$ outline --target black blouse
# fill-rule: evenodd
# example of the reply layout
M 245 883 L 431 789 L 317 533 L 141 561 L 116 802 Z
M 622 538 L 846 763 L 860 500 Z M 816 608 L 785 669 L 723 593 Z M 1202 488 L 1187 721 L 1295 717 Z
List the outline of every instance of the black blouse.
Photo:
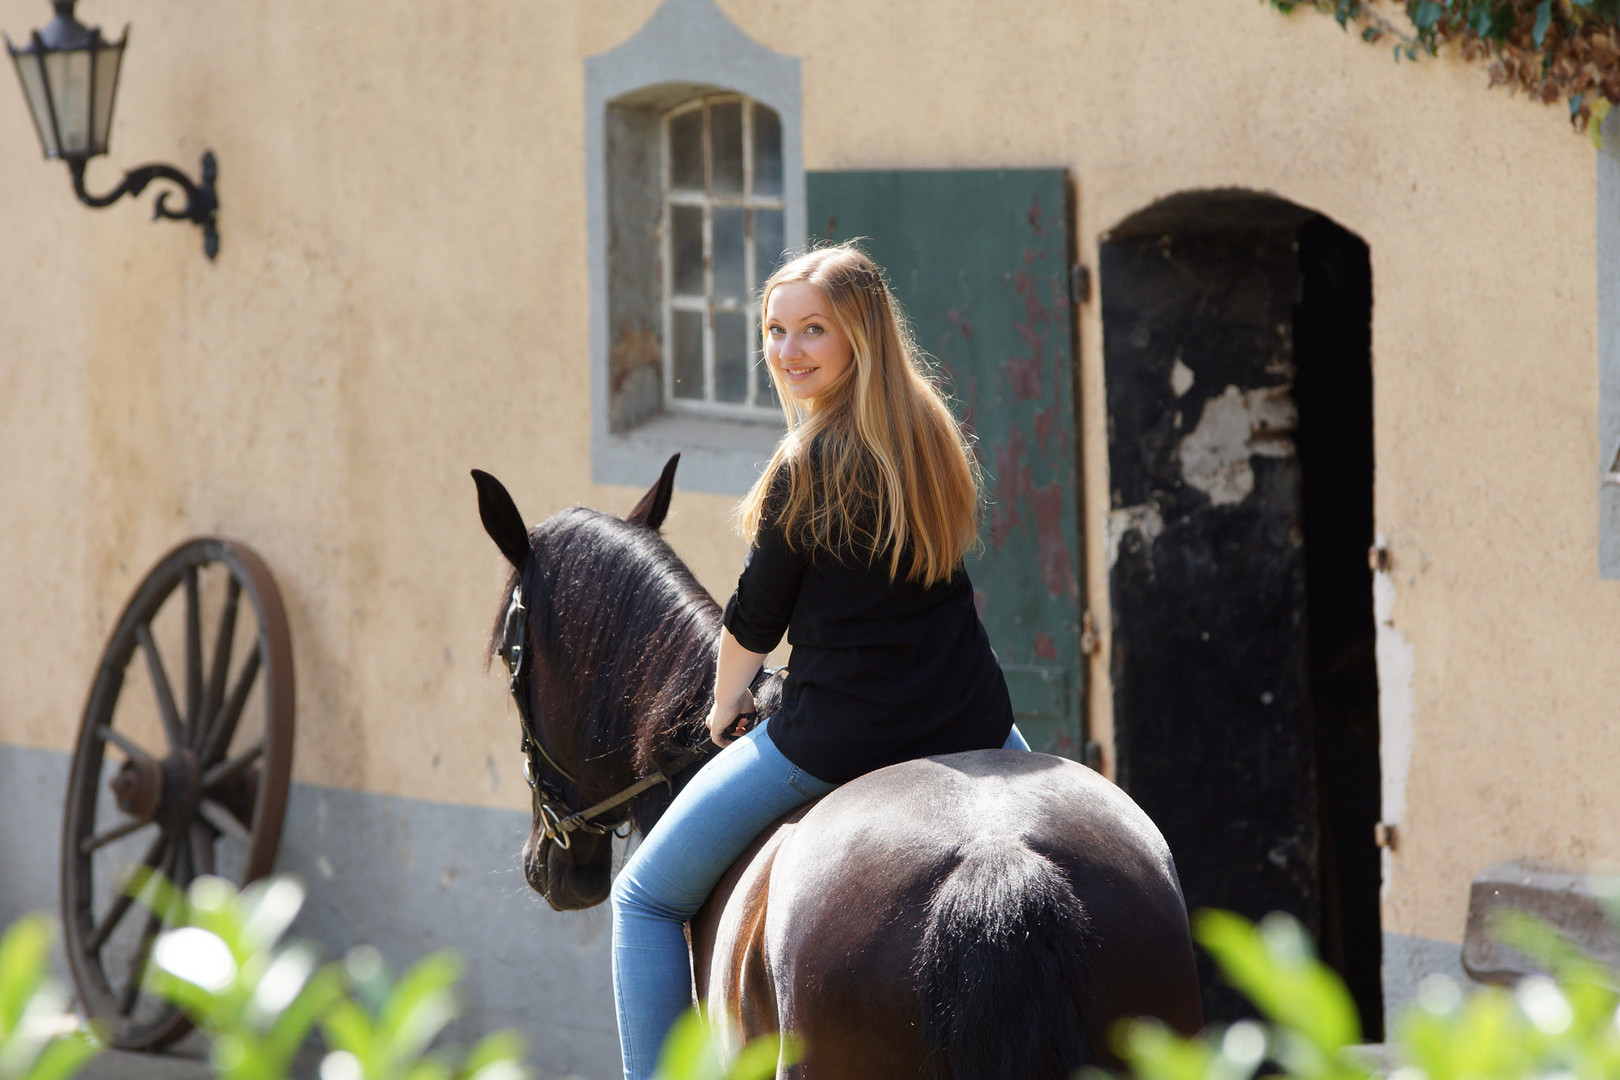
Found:
M 949 581 L 926 587 L 903 580 L 889 581 L 887 556 L 869 562 L 859 555 L 796 551 L 778 526 L 762 523 L 722 621 L 744 648 L 761 654 L 773 650 L 786 632 L 792 651 L 781 710 L 770 719 L 770 738 L 792 763 L 823 782 L 842 783 L 871 770 L 915 757 L 1003 746 L 1014 721 L 1007 686 L 977 613 L 972 585 L 960 566 Z

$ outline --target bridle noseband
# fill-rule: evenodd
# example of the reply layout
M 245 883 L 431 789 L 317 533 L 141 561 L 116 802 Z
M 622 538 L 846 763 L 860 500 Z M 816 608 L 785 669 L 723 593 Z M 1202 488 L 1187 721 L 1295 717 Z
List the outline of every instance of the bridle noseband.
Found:
M 578 790 L 580 782 L 551 756 L 539 738 L 527 690 L 526 670 L 527 652 L 524 647 L 526 605 L 522 604 L 522 581 L 514 586 L 504 619 L 500 649 L 508 667 L 509 687 L 518 709 L 522 731 L 520 749 L 524 756 L 524 777 L 531 789 L 535 817 L 544 824 L 544 836 L 566 851 L 570 846 L 570 833 L 577 831 L 628 836 L 632 821 L 627 811 L 611 824 L 598 820 L 658 784 L 673 786 L 672 779 L 701 760 L 707 750 L 703 747 L 694 748 L 674 761 L 607 798 L 581 811 L 572 810 L 559 787 L 540 775 L 536 755 Z

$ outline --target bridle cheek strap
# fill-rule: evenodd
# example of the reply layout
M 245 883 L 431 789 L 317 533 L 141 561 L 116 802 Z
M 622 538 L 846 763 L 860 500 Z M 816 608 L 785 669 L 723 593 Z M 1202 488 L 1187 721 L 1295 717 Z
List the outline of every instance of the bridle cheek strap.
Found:
M 547 796 L 536 773 L 534 758 L 536 753 L 557 773 L 577 787 L 579 782 L 572 774 L 553 759 L 539 739 L 523 689 L 522 675 L 525 659 L 523 643 L 526 607 L 522 602 L 520 581 L 513 589 L 504 621 L 501 646 L 509 670 L 509 687 L 518 709 L 522 731 L 520 750 L 525 755 L 524 774 L 531 791 L 535 816 L 546 824 L 544 835 L 565 850 L 570 846 L 570 833 L 580 830 L 601 834 L 613 831 L 620 825 L 628 822 L 628 816 L 611 827 L 596 820 L 660 783 L 673 786 L 673 778 L 701 760 L 706 751 L 703 747 L 695 748 L 674 761 L 617 793 L 579 812 L 571 812 L 561 798 L 552 799 Z

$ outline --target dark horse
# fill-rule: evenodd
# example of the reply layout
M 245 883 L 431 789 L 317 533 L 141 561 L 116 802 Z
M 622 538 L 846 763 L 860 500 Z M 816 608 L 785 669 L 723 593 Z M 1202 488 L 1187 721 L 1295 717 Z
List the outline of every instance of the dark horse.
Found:
M 913 1077 L 1059 1079 L 1084 1063 L 1110 1063 L 1109 1029 L 1120 1018 L 1147 1014 L 1187 1034 L 1201 1027 L 1201 1007 L 1183 898 L 1167 845 L 1144 813 L 1116 787 L 1085 766 L 1041 754 L 994 750 L 911 761 L 869 773 L 786 818 L 739 859 L 691 926 L 699 995 L 745 1039 L 776 1030 L 793 1031 L 802 1043 L 802 1064 L 782 1073 L 826 1080 Z M 626 519 L 583 508 L 564 510 L 530 531 L 499 481 L 475 471 L 484 526 L 514 568 L 492 648 L 507 661 L 522 722 L 535 821 L 522 858 L 527 881 L 557 910 L 599 904 L 609 893 L 612 831 L 621 825 L 650 829 L 682 779 L 703 758 L 721 611 L 657 532 L 669 507 L 676 458 Z M 760 685 L 761 715 L 768 715 L 780 681 Z

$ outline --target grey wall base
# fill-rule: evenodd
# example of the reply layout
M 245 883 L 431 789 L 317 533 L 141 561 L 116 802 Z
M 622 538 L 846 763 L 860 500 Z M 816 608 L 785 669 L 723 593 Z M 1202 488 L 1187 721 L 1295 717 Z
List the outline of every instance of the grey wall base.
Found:
M 1461 946 L 1457 943 L 1445 942 L 1418 936 L 1387 932 L 1383 934 L 1382 978 L 1386 1040 L 1390 1037 L 1397 1017 L 1415 1002 L 1421 982 L 1430 974 L 1443 974 L 1465 988 L 1479 985 L 1471 982 L 1461 965 Z
M 609 971 L 609 927 L 605 909 L 567 915 L 551 912 L 524 882 L 517 857 L 528 830 L 528 813 L 455 806 L 302 785 L 293 786 L 277 869 L 296 874 L 308 885 L 309 899 L 292 933 L 321 942 L 333 958 L 362 941 L 378 947 L 396 972 L 435 949 L 454 948 L 465 960 L 464 1015 L 450 1035 L 463 1043 L 495 1030 L 514 1027 L 529 1039 L 529 1060 L 548 1078 L 571 1074 L 595 1080 L 619 1075 L 618 1054 Z M 0 745 L 0 927 L 33 909 L 57 913 L 61 816 L 70 757 L 63 753 Z

